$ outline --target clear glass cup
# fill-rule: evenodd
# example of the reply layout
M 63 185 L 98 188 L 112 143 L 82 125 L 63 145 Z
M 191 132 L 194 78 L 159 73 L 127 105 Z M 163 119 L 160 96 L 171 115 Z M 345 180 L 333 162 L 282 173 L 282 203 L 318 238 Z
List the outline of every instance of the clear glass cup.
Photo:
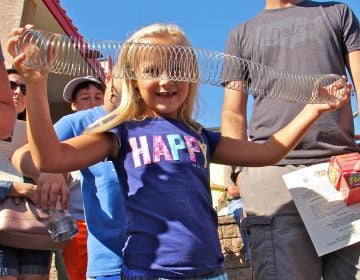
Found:
M 51 234 L 51 238 L 55 241 L 61 242 L 64 241 L 71 239 L 77 235 L 79 231 L 77 225 L 75 221 L 68 212 L 67 210 L 61 209 L 56 209 L 54 210 L 50 210 L 50 219 L 48 223 L 47 228 L 50 234 Z

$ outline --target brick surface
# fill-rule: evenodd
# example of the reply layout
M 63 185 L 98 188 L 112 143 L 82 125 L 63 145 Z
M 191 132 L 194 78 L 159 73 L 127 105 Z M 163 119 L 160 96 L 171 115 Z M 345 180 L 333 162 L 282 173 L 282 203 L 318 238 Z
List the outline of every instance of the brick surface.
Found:
M 218 217 L 219 228 L 218 229 L 220 241 L 222 247 L 222 251 L 224 255 L 224 263 L 228 276 L 229 280 L 251 280 L 252 278 L 251 269 L 249 263 L 245 261 L 244 256 L 241 251 L 243 244 L 238 227 L 233 218 L 229 216 L 222 216 Z

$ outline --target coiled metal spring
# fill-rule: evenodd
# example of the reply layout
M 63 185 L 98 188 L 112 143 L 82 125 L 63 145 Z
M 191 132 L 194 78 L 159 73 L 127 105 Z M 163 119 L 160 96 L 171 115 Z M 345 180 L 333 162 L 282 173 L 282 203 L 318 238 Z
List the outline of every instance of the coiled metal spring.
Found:
M 68 36 L 39 30 L 30 29 L 24 31 L 20 37 L 15 50 L 17 54 L 23 52 L 26 56 L 24 63 L 29 67 L 41 69 L 45 68 L 54 73 L 76 76 L 84 76 L 91 75 L 100 77 L 104 75 L 104 60 L 110 67 L 113 78 L 130 79 L 165 79 L 218 86 L 223 86 L 238 91 L 251 93 L 255 96 L 277 98 L 291 102 L 302 103 L 324 103 L 333 102 L 342 97 L 344 91 L 338 90 L 325 95 L 320 92 L 321 87 L 329 86 L 341 78 L 338 74 L 316 74 L 310 75 L 283 71 L 251 61 L 224 53 L 203 49 L 173 45 L 161 45 L 132 43 L 104 40 L 85 40 L 81 38 L 72 38 Z

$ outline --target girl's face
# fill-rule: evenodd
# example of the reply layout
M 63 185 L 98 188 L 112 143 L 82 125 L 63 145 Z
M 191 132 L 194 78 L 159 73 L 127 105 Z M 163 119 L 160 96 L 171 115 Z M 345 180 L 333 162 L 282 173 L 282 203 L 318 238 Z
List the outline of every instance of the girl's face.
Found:
M 15 106 L 17 114 L 22 113 L 26 108 L 26 89 L 24 79 L 19 75 L 15 73 L 8 74 L 8 78 L 10 83 L 11 90 L 13 95 L 13 99 Z
M 189 93 L 189 83 L 185 82 L 173 81 L 166 79 L 170 75 L 164 71 L 160 74 L 158 69 L 156 69 L 156 62 L 151 63 L 151 58 L 145 63 L 141 63 L 138 70 L 140 75 L 148 76 L 161 77 L 161 79 L 141 79 L 134 81 L 135 88 L 139 90 L 145 105 L 145 116 L 159 116 L 177 119 L 179 107 L 184 103 Z M 170 43 L 167 40 L 155 38 L 151 38 L 146 40 L 147 41 L 143 43 L 158 44 L 165 45 Z M 156 57 L 152 58 L 156 61 Z

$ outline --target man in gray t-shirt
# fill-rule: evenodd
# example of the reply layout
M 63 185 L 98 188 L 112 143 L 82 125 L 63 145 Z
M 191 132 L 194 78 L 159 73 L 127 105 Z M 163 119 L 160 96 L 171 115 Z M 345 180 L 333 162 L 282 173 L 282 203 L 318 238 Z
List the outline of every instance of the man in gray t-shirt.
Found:
M 243 168 L 241 180 L 241 194 L 247 216 L 243 223 L 249 232 L 250 252 L 255 279 L 340 279 L 360 279 L 359 265 L 360 243 L 348 247 L 320 258 L 317 255 L 292 199 L 282 179 L 282 175 L 315 163 L 326 162 L 333 155 L 353 152 L 359 150 L 354 140 L 354 127 L 350 102 L 337 110 L 327 113 L 316 122 L 296 148 L 283 160 L 278 165 L 261 168 Z M 230 32 L 226 47 L 226 53 L 289 72 L 313 74 L 318 73 L 333 73 L 344 76 L 347 67 L 352 76 L 354 85 L 360 95 L 360 28 L 358 20 L 349 7 L 342 3 L 303 1 L 267 0 L 265 9 L 251 20 L 236 27 Z M 222 134 L 236 138 L 247 139 L 247 128 L 252 141 L 263 142 L 292 119 L 304 105 L 266 97 L 254 97 L 253 111 L 248 128 L 247 124 L 246 107 L 248 96 L 226 87 L 222 119 Z M 223 77 L 223 83 L 233 83 L 235 79 Z

